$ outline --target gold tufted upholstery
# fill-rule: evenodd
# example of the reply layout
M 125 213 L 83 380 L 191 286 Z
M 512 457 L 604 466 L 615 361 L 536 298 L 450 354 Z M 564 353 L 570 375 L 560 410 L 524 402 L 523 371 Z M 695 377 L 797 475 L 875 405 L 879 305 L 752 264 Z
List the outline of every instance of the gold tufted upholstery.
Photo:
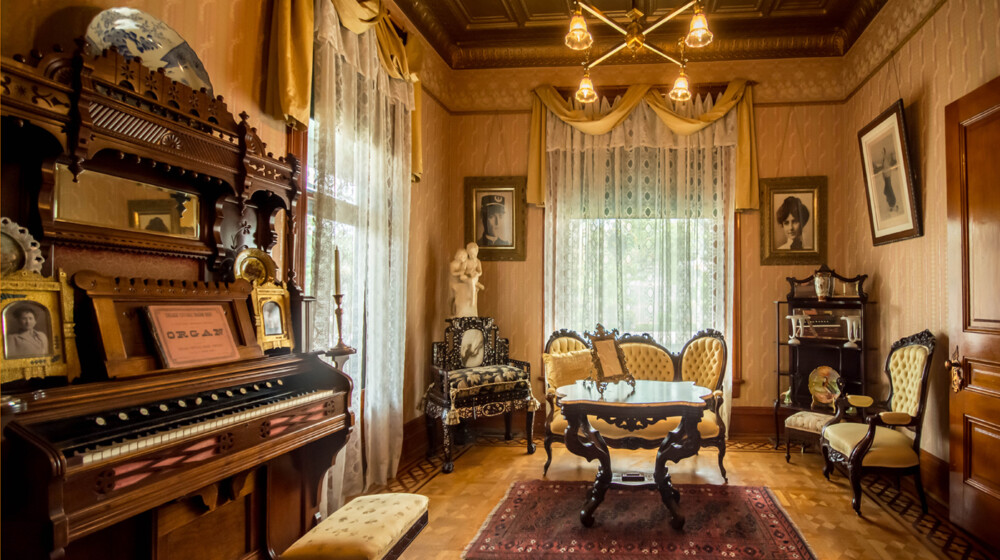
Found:
M 625 356 L 629 372 L 635 379 L 665 381 L 674 381 L 674 366 L 670 355 L 659 348 L 648 344 L 638 343 L 622 343 L 621 347 Z
M 891 356 L 889 367 L 894 393 L 890 406 L 893 411 L 903 412 L 912 416 L 916 415 L 920 405 L 920 391 L 922 374 L 928 357 L 927 348 L 915 345 L 898 349 Z
M 681 378 L 685 381 L 694 381 L 696 385 L 709 388 L 715 388 L 724 367 L 724 342 L 712 337 L 703 337 L 692 341 L 687 345 L 681 360 Z
M 585 349 L 559 353 L 543 353 L 542 357 L 543 361 L 546 382 L 549 389 L 554 390 L 562 386 L 569 385 L 578 380 L 590 377 L 594 370 L 590 349 Z
M 548 347 L 548 352 L 554 354 L 575 351 L 588 348 L 583 342 L 569 337 L 563 337 L 553 340 Z
M 428 497 L 414 494 L 396 494 L 390 493 L 358 497 L 334 513 L 298 540 L 281 556 L 281 560 L 371 560 L 383 558 L 417 521 L 428 511 Z
M 874 442 L 867 454 L 863 457 L 862 465 L 866 467 L 880 467 L 903 468 L 919 465 L 919 459 L 912 447 L 913 441 L 904 434 L 889 428 L 877 427 Z M 853 449 L 861 440 L 869 429 L 868 425 L 856 423 L 841 423 L 827 427 L 823 434 L 832 448 L 849 457 Z

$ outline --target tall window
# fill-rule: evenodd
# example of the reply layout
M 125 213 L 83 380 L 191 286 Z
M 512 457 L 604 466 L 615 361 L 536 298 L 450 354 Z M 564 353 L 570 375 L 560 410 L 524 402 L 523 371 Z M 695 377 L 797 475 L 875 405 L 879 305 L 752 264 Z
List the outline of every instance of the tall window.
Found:
M 668 348 L 677 349 L 697 331 L 710 327 L 725 332 L 727 320 L 727 287 L 728 195 L 733 189 L 736 133 L 735 112 L 700 132 L 688 137 L 678 136 L 665 127 L 644 102 L 621 125 L 605 135 L 590 137 L 549 114 L 547 141 L 549 169 L 546 221 L 546 319 L 548 329 L 593 330 L 597 322 L 624 332 L 649 333 Z M 711 108 L 711 98 L 687 104 L 689 112 L 699 114 Z
M 358 494 L 375 485 L 383 484 L 396 473 L 402 445 L 402 396 L 405 343 L 406 273 L 409 224 L 412 84 L 389 78 L 380 63 L 374 30 L 357 35 L 340 26 L 332 2 L 317 2 L 313 92 L 313 120 L 310 127 L 307 292 L 316 297 L 313 336 L 317 347 L 331 347 L 337 343 L 334 293 L 338 291 L 335 280 L 335 248 L 339 248 L 344 340 L 358 351 L 347 363 L 345 370 L 354 381 L 351 407 L 360 426 L 342 450 L 328 478 L 325 508 L 328 512 L 337 508 L 345 496 Z M 366 397 L 361 407 L 362 388 Z

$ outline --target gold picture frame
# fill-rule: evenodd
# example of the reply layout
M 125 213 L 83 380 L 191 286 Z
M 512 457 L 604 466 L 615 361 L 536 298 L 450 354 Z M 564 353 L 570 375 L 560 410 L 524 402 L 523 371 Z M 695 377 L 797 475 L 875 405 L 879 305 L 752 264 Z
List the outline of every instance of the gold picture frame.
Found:
M 465 243 L 476 242 L 479 247 L 478 259 L 486 261 L 525 261 L 526 255 L 526 176 L 508 176 L 504 177 L 465 177 Z
M 0 339 L 0 379 L 4 384 L 15 381 L 52 377 L 66 377 L 70 383 L 80 375 L 80 368 L 75 339 L 73 292 L 63 271 L 58 271 L 55 278 L 46 278 L 34 271 L 20 270 L 3 277 L 0 289 L 0 321 L 2 328 Z
M 294 349 L 294 338 L 291 327 L 292 323 L 290 315 L 290 295 L 286 287 L 276 279 L 277 267 L 270 255 L 259 249 L 251 248 L 240 251 L 234 262 L 235 277 L 249 281 L 252 287 L 251 300 L 251 309 L 259 346 L 265 351 L 283 348 Z
M 826 192 L 828 179 L 824 176 L 765 178 L 760 180 L 760 236 L 761 242 L 760 261 L 761 265 L 820 264 L 826 260 L 827 205 Z
M 616 328 L 608 332 L 603 325 L 598 323 L 595 332 L 586 331 L 583 335 L 588 339 L 591 350 L 591 355 L 594 366 L 594 376 L 593 380 L 596 384 L 599 392 L 603 393 L 607 384 L 625 381 L 634 388 L 635 380 L 629 371 L 624 353 L 618 341 L 618 332 Z

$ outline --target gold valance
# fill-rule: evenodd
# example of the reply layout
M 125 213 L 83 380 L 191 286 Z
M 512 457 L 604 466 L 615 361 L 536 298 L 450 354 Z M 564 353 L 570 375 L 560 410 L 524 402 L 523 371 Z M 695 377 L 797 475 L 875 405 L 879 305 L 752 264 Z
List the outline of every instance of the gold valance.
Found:
M 307 126 L 310 114 L 313 60 L 314 7 L 312 0 L 275 0 L 273 7 L 265 107 L 270 114 L 283 119 L 291 126 L 301 130 Z M 378 0 L 331 0 L 342 25 L 357 35 L 375 28 L 380 63 L 390 77 L 413 82 L 415 101 L 411 117 L 412 139 L 411 169 L 412 179 L 418 182 L 422 174 L 422 149 L 420 85 L 416 75 L 417 68 L 410 61 L 419 61 L 417 40 L 405 44 L 388 17 L 388 12 Z
M 662 95 L 652 90 L 650 85 L 636 85 L 629 87 L 618 104 L 605 114 L 587 117 L 582 110 L 575 109 L 550 85 L 540 86 L 533 91 L 530 130 L 527 202 L 543 206 L 546 177 L 546 122 L 544 110 L 548 109 L 562 121 L 587 134 L 596 135 L 608 133 L 625 119 L 641 101 L 646 101 L 666 126 L 678 135 L 690 135 L 705 128 L 736 108 L 738 128 L 735 206 L 737 211 L 758 208 L 758 200 L 756 144 L 752 105 L 752 89 L 746 80 L 733 80 L 711 110 L 694 118 L 683 117 L 673 112 Z

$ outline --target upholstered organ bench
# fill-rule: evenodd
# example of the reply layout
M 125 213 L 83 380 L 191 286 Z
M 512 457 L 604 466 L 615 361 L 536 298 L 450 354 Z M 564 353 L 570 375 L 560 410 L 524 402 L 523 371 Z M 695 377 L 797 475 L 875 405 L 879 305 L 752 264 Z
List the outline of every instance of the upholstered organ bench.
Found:
M 360 560 L 397 559 L 428 522 L 428 498 L 419 494 L 389 493 L 358 497 L 335 512 L 299 539 L 281 556 L 281 560 Z

